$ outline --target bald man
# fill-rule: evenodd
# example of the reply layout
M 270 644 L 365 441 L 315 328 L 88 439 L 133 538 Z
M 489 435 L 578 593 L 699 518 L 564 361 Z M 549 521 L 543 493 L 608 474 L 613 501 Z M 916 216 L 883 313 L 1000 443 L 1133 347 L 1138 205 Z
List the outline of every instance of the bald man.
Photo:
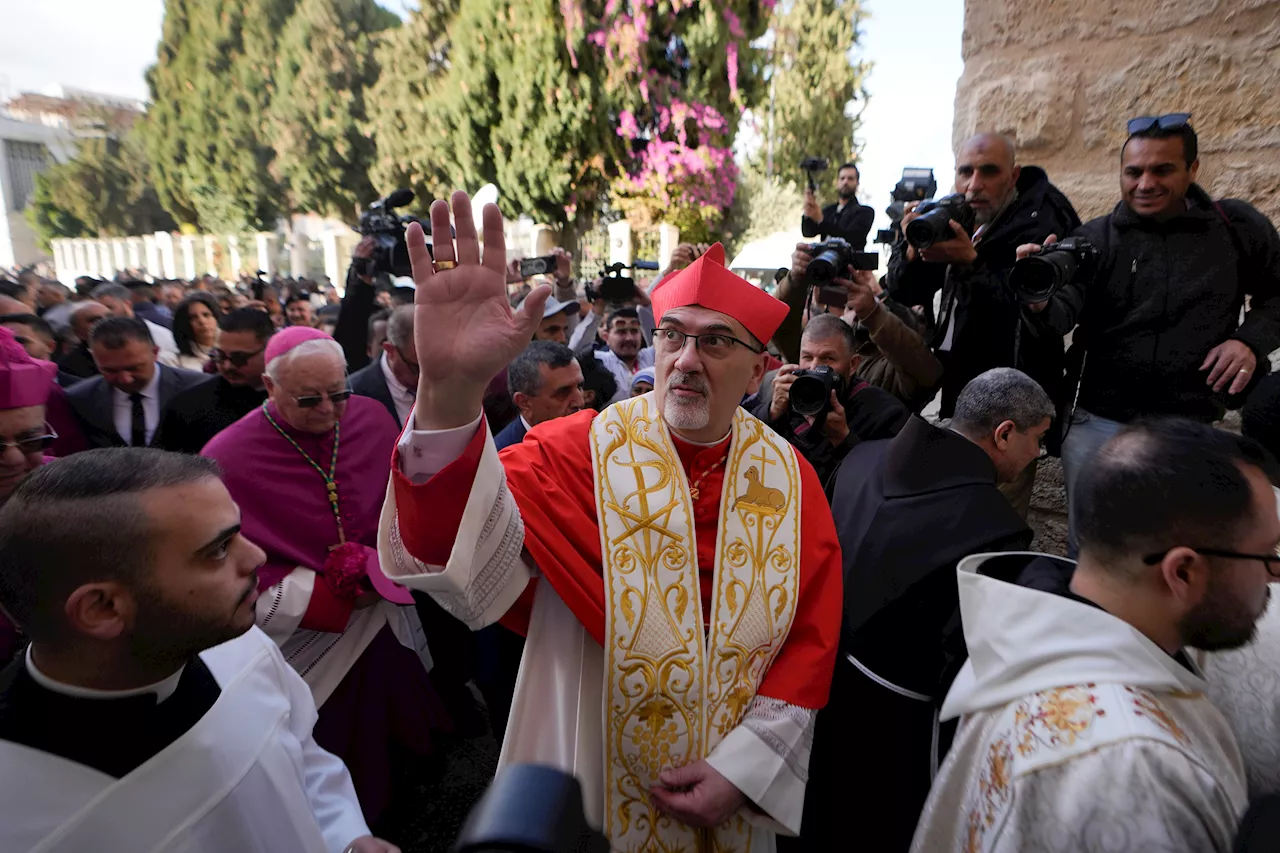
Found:
M 70 316 L 70 326 L 79 343 L 68 350 L 58 362 L 60 370 L 71 375 L 87 378 L 98 375 L 98 369 L 89 350 L 90 331 L 96 322 L 110 315 L 110 311 L 101 303 L 94 301 L 87 301 L 78 304 Z
M 895 247 L 887 279 L 889 294 L 903 305 L 932 306 L 935 294 L 942 290 L 941 306 L 930 344 L 943 365 L 941 416 L 951 418 L 959 392 L 975 377 L 996 367 L 1016 367 L 1036 380 L 1058 404 L 1062 403 L 1063 344 L 1060 336 L 1036 334 L 1005 282 L 1020 244 L 1040 242 L 1049 235 L 1069 233 L 1081 222 L 1068 199 L 1052 185 L 1042 168 L 1018 164 L 1015 140 L 1000 134 L 981 133 L 965 141 L 957 151 L 955 189 L 975 211 L 975 227 L 972 235 L 952 221 L 953 237 L 919 252 L 904 241 Z M 1028 509 L 1035 464 L 1007 492 L 1016 509 L 1025 517 Z M 913 204 L 903 220 L 903 228 L 918 215 Z

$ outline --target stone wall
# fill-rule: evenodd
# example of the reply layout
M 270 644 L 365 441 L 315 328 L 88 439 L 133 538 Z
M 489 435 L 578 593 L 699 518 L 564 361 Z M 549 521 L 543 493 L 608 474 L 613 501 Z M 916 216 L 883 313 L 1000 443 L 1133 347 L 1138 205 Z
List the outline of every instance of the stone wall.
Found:
M 1011 133 L 1020 143 L 1020 162 L 1043 166 L 1085 219 L 1108 212 L 1119 199 L 1119 149 L 1125 138 L 1124 124 L 1128 117 L 1190 111 L 1201 142 L 1201 182 L 1214 196 L 1244 198 L 1280 222 L 1280 0 L 966 0 L 963 54 L 966 65 L 958 86 L 953 134 L 957 143 L 978 130 Z

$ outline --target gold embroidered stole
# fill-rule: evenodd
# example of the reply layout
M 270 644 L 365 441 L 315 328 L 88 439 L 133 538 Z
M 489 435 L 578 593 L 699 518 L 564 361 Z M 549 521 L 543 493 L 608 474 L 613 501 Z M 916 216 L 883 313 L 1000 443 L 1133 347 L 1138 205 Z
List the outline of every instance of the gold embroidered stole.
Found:
M 660 771 L 705 759 L 745 714 L 794 619 L 798 583 L 801 486 L 798 466 L 792 447 L 746 411 L 736 410 L 720 502 L 711 629 L 704 633 L 692 505 L 685 473 L 652 393 L 610 406 L 592 422 L 591 441 L 605 581 L 605 828 L 613 850 L 629 853 L 747 853 L 752 826 L 739 815 L 713 830 L 697 830 L 657 811 L 648 794 Z

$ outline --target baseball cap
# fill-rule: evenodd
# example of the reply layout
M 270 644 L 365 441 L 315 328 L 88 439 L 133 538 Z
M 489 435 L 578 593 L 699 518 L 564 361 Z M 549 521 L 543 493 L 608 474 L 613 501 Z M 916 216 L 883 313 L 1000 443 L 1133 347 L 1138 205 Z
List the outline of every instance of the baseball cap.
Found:
M 545 319 L 553 316 L 559 313 L 567 311 L 571 309 L 575 312 L 580 312 L 580 303 L 575 300 L 563 302 L 559 301 L 553 297 L 549 297 L 544 307 L 542 318 Z M 517 306 L 517 311 L 522 309 L 528 297 Z

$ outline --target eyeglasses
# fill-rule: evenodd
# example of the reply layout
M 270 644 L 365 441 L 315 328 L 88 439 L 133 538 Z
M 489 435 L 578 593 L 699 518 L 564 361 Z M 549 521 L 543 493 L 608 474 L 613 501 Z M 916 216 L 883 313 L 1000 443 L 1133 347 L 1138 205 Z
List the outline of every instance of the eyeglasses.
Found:
M 1130 135 L 1144 133 L 1156 127 L 1162 130 L 1175 130 L 1187 126 L 1192 116 L 1188 113 L 1174 113 L 1160 116 L 1149 116 L 1132 118 L 1127 123 L 1127 130 Z
M 414 376 L 420 376 L 420 364 L 409 361 L 400 347 L 394 347 L 398 355 L 400 360 L 409 370 Z
M 1192 548 L 1195 552 L 1202 555 L 1244 560 L 1256 560 L 1262 562 L 1270 576 L 1280 578 L 1280 548 L 1267 555 L 1241 553 L 1228 550 L 1209 548 Z M 1143 563 L 1147 565 L 1155 565 L 1161 562 L 1167 555 L 1169 550 L 1162 553 L 1148 555 L 1143 558 Z
M 59 437 L 55 430 L 47 424 L 43 427 L 47 432 L 41 435 L 14 441 L 0 440 L 0 455 L 12 447 L 17 448 L 24 455 L 48 450 Z
M 347 388 L 343 390 L 335 392 L 330 392 L 320 395 L 309 395 L 300 397 L 289 395 L 300 408 L 313 408 L 319 406 L 326 398 L 335 405 L 347 401 L 353 392 Z
M 253 352 L 229 352 L 216 348 L 210 350 L 209 355 L 214 364 L 219 364 L 224 361 L 228 361 L 237 368 L 241 368 L 247 365 L 249 361 L 259 354 L 263 352 L 265 347 Z
M 705 355 L 717 358 L 727 356 L 735 344 L 739 345 L 758 355 L 764 352 L 763 348 L 757 349 L 749 344 L 731 336 L 717 333 L 697 335 L 687 334 L 671 328 L 659 328 L 654 331 L 653 336 L 654 345 L 657 350 L 670 354 L 681 352 L 687 340 L 694 340 L 696 349 Z

